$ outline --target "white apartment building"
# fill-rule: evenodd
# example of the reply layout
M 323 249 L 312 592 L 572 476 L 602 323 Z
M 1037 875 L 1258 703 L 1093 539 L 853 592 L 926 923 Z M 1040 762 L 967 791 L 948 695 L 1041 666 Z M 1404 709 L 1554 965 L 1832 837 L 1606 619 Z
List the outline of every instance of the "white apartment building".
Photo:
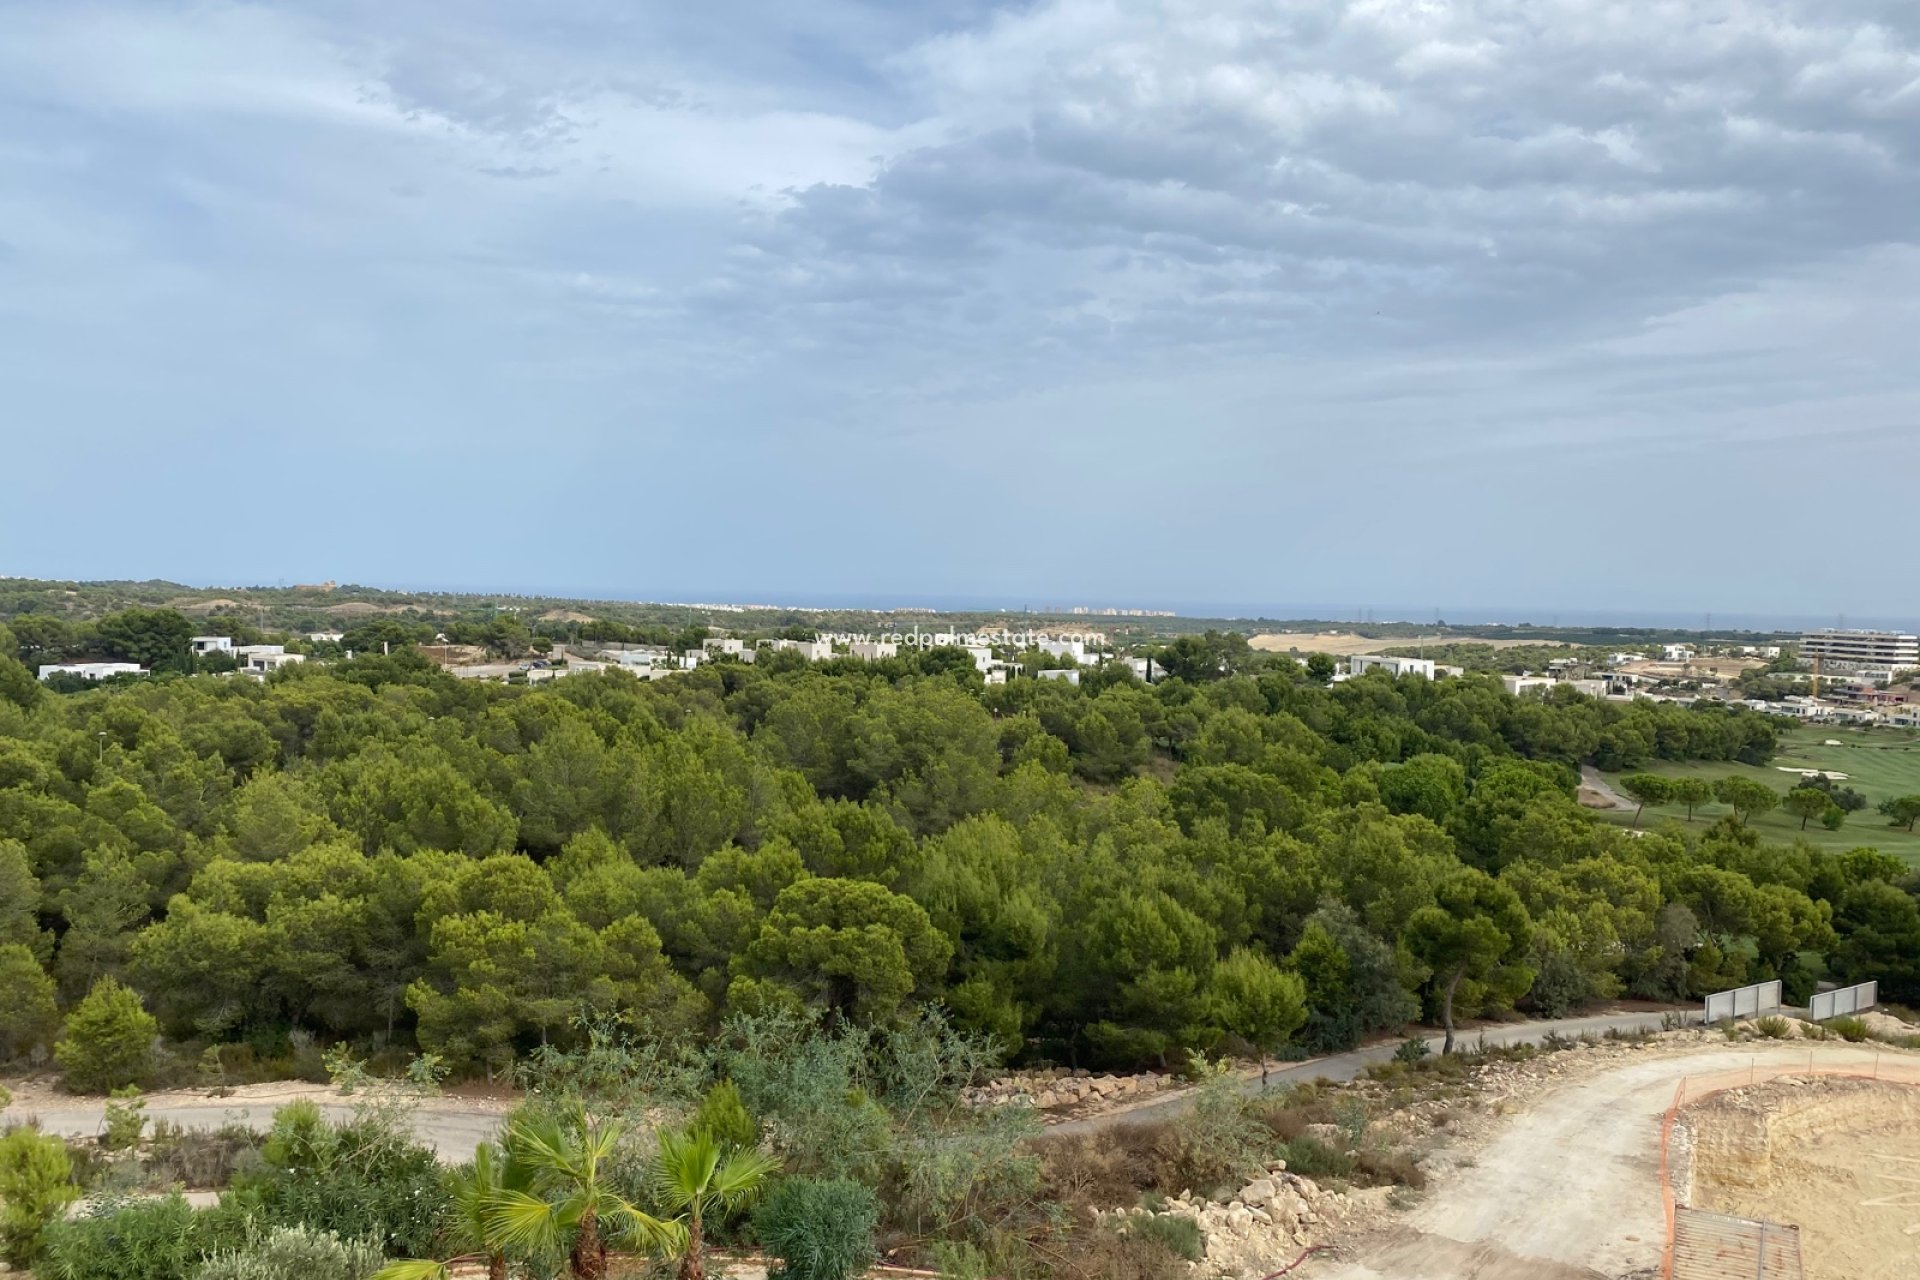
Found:
M 1524 675 L 1503 675 L 1502 681 L 1507 693 L 1518 695 L 1550 689 L 1558 682 L 1551 677 Z
M 867 661 L 875 661 L 894 658 L 898 653 L 898 644 L 891 642 L 854 642 L 849 645 L 849 654 L 854 658 Z
M 1078 640 L 1060 640 L 1058 641 L 1041 641 L 1035 646 L 1038 650 L 1056 658 L 1067 657 L 1076 662 L 1084 662 L 1086 658 L 1085 642 Z
M 1799 656 L 1805 662 L 1819 661 L 1823 670 L 1847 671 L 1857 668 L 1880 668 L 1898 671 L 1920 667 L 1920 635 L 1874 631 L 1826 630 L 1807 634 L 1800 643 Z
M 1682 644 L 1670 644 L 1663 647 L 1663 660 L 1670 663 L 1682 663 L 1691 661 L 1695 656 L 1695 651 L 1692 647 Z
M 1397 657 L 1378 655 L 1353 655 L 1348 660 L 1348 671 L 1351 676 L 1358 676 L 1370 670 L 1384 670 L 1393 676 L 1414 675 L 1431 680 L 1437 674 L 1435 661 L 1419 658 Z
M 88 680 L 97 680 L 110 676 L 124 674 L 146 674 L 146 669 L 135 663 L 117 662 L 92 662 L 85 663 L 45 664 L 38 667 L 38 679 L 45 680 L 56 674 L 76 675 Z
M 198 656 L 214 653 L 231 653 L 234 647 L 232 638 L 225 636 L 195 636 L 190 639 L 190 645 L 193 653 Z
M 719 654 L 738 656 L 743 654 L 743 641 L 736 638 L 710 638 L 702 640 L 702 650 L 710 655 Z

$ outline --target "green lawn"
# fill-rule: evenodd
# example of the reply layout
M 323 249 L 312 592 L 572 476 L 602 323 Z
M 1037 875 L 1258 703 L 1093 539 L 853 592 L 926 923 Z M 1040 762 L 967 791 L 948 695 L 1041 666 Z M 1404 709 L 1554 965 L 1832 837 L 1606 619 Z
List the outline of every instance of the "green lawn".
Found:
M 1843 784 L 1864 793 L 1872 806 L 1891 796 L 1920 793 L 1920 736 L 1909 730 L 1795 726 L 1783 735 L 1783 749 L 1770 766 L 1758 767 L 1726 762 L 1652 762 L 1642 771 L 1672 777 L 1695 776 L 1713 779 L 1737 774 L 1759 781 L 1785 794 L 1798 779 L 1782 767 L 1819 769 L 1848 776 Z M 1887 826 L 1886 819 L 1870 808 L 1849 815 L 1840 831 L 1826 831 L 1816 820 L 1801 831 L 1800 819 L 1779 809 L 1762 816 L 1753 825 L 1768 839 L 1787 841 L 1803 837 L 1821 849 L 1840 850 L 1872 845 L 1920 866 L 1920 835 Z M 1645 828 L 1668 818 L 1685 820 L 1685 806 L 1649 806 L 1639 824 Z M 1725 805 L 1710 803 L 1696 808 L 1695 823 L 1707 823 L 1729 812 Z M 1598 810 L 1602 817 L 1623 825 L 1633 822 L 1633 810 Z M 1606 774 L 1609 781 L 1617 785 L 1620 774 Z M 1825 746 L 1830 739 L 1843 745 Z

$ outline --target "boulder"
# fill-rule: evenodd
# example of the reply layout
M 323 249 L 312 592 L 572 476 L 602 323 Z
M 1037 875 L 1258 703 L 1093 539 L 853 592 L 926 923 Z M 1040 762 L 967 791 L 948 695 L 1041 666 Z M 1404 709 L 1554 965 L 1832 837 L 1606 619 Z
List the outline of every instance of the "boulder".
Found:
M 1249 1205 L 1264 1205 L 1273 1200 L 1280 1190 L 1271 1178 L 1260 1178 L 1246 1185 L 1240 1192 L 1239 1198 Z

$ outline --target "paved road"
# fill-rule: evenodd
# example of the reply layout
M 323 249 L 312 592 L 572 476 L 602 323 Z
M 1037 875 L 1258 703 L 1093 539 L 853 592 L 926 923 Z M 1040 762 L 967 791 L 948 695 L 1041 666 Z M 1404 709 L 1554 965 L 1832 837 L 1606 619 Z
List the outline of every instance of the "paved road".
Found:
M 478 1144 L 494 1136 L 502 1119 L 497 1108 L 480 1107 L 442 1096 L 423 1105 L 411 1118 L 415 1134 L 449 1163 L 469 1160 Z M 165 1120 L 185 1128 L 216 1128 L 232 1122 L 263 1131 L 269 1127 L 274 1109 L 289 1099 L 203 1099 L 173 1095 L 148 1100 L 148 1119 Z M 1506 1024 L 1462 1032 L 1457 1043 L 1471 1046 L 1483 1036 L 1490 1046 L 1542 1041 L 1550 1032 L 1568 1036 L 1611 1030 L 1660 1030 L 1661 1014 L 1641 1012 Z M 36 1118 L 45 1131 L 71 1137 L 93 1136 L 103 1131 L 104 1107 L 97 1100 L 62 1100 L 51 1103 L 16 1103 L 4 1117 L 14 1123 Z M 1368 1065 L 1390 1059 L 1398 1045 L 1389 1043 L 1273 1069 L 1269 1078 L 1273 1084 L 1320 1079 L 1349 1080 L 1360 1076 Z M 1052 1125 L 1053 1132 L 1095 1132 L 1119 1124 L 1132 1124 L 1174 1116 L 1190 1104 L 1190 1096 L 1179 1095 L 1131 1110 Z M 316 1100 L 328 1118 L 345 1119 L 353 1113 L 351 1103 Z M 1258 1073 L 1247 1076 L 1244 1086 L 1250 1094 L 1262 1088 Z M 1430 1037 L 1430 1046 L 1438 1053 L 1442 1039 Z
M 464 1109 L 442 1098 L 429 1110 L 416 1111 L 411 1121 L 415 1134 L 448 1164 L 470 1160 L 477 1146 L 495 1135 L 502 1118 L 497 1110 Z M 166 1120 L 186 1129 L 215 1129 L 233 1122 L 261 1132 L 270 1128 L 273 1112 L 281 1103 L 248 1103 L 208 1098 L 205 1102 L 149 1103 L 146 1114 L 150 1121 Z M 104 1109 L 99 1103 L 78 1100 L 49 1106 L 13 1106 L 3 1116 L 8 1123 L 37 1119 L 43 1131 L 70 1137 L 89 1137 L 104 1131 Z M 331 1120 L 346 1120 L 354 1114 L 351 1104 L 321 1103 L 319 1108 Z
M 1592 765 L 1583 765 L 1580 769 L 1582 786 L 1593 791 L 1610 802 L 1613 807 L 1631 809 L 1638 807 L 1636 802 L 1623 795 Z
M 1490 1047 L 1541 1042 L 1550 1034 L 1569 1036 L 1592 1033 L 1662 1030 L 1662 1012 L 1632 1012 L 1494 1025 L 1456 1034 L 1456 1047 L 1473 1046 L 1483 1038 Z M 1357 1078 L 1371 1065 L 1392 1059 L 1399 1044 L 1387 1043 L 1276 1068 L 1269 1072 L 1268 1083 L 1274 1086 L 1323 1078 L 1343 1082 Z M 1190 1106 L 1190 1096 L 1178 1096 L 1121 1113 L 1096 1116 L 1051 1126 L 1049 1132 L 1076 1133 L 1096 1132 L 1116 1124 L 1139 1123 L 1167 1118 Z M 1251 1094 L 1264 1087 L 1257 1072 L 1244 1078 L 1243 1088 Z M 1433 1036 L 1426 1040 L 1433 1053 L 1439 1052 L 1445 1037 Z

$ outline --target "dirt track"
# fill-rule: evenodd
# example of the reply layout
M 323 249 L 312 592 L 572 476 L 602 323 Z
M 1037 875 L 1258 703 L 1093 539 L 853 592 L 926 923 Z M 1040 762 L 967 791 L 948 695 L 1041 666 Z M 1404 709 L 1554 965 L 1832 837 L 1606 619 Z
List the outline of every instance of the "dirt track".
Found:
M 1438 1189 L 1406 1218 L 1406 1230 L 1355 1244 L 1345 1260 L 1311 1263 L 1297 1274 L 1316 1280 L 1567 1280 L 1572 1277 L 1645 1274 L 1659 1266 L 1666 1220 L 1657 1177 L 1659 1126 L 1681 1077 L 1763 1064 L 1803 1062 L 1872 1064 L 1874 1053 L 1847 1046 L 1793 1044 L 1702 1049 L 1630 1062 L 1553 1089 L 1516 1111 L 1481 1150 L 1449 1169 L 1436 1161 Z

